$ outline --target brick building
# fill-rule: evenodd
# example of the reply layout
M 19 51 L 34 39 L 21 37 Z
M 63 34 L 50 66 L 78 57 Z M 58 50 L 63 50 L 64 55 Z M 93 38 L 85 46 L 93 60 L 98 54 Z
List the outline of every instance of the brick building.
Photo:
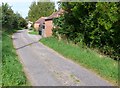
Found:
M 36 31 L 39 31 L 39 34 L 43 36 L 41 37 L 50 37 L 52 35 L 53 23 L 53 18 L 56 18 L 60 16 L 63 12 L 63 10 L 60 10 L 56 12 L 52 12 L 54 13 L 48 17 L 42 17 L 37 20 L 34 24 L 34 27 Z

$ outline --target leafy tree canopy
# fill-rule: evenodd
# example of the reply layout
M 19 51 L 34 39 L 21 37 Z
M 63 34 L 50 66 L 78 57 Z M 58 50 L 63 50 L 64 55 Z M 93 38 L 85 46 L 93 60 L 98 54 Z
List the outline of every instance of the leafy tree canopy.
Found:
M 34 22 L 40 18 L 40 17 L 44 17 L 48 16 L 52 14 L 54 10 L 54 3 L 52 2 L 37 2 L 37 5 L 36 2 L 32 2 L 31 6 L 29 7 L 30 9 L 28 14 L 28 18 L 29 20 Z
M 78 43 L 85 45 L 89 47 L 96 48 L 100 49 L 101 52 L 105 54 L 109 55 L 113 58 L 118 59 L 120 58 L 120 50 L 119 52 L 120 46 L 120 8 L 120 3 L 116 2 L 91 2 L 93 3 L 87 2 L 62 2 L 61 6 L 65 11 L 64 15 L 63 15 L 59 18 L 55 19 L 54 22 L 55 26 L 57 26 L 55 30 L 54 29 L 54 34 L 57 33 L 56 35 L 58 34 L 67 38 L 67 40 L 73 41 L 76 44 L 80 44 Z
M 12 29 L 10 30 L 16 29 L 21 27 L 25 27 L 26 25 L 27 24 L 25 19 L 18 13 L 14 13 L 14 12 L 10 6 L 6 3 L 2 3 L 2 6 L 0 8 L 2 8 L 1 14 L 2 18 L 1 16 L 2 20 L 2 27 L 7 27 L 7 29 Z

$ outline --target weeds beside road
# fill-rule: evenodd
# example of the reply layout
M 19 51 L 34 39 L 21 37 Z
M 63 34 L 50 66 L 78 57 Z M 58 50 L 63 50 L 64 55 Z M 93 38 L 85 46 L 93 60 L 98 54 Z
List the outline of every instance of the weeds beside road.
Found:
M 75 46 L 77 45 L 70 44 L 66 44 L 66 43 L 62 41 L 57 41 L 59 40 L 53 37 L 49 37 L 51 38 L 44 38 L 39 41 L 53 49 L 64 56 L 71 59 L 75 61 L 81 65 L 82 65 L 92 70 L 93 71 L 94 71 L 101 76 L 106 79 L 112 82 L 117 85 L 118 81 L 118 65 L 117 61 L 115 61 L 109 58 L 110 57 L 103 56 L 99 54 L 94 51 L 89 49 L 85 49 L 81 47 Z
M 4 32 L 3 30 L 2 35 L 2 86 L 15 86 L 28 85 L 27 80 L 23 71 L 23 68 L 19 60 L 15 50 L 13 46 L 12 39 L 12 32 Z
M 28 33 L 31 34 L 38 35 L 39 34 L 37 30 L 36 32 L 35 29 L 31 29 L 31 31 L 29 28 Z

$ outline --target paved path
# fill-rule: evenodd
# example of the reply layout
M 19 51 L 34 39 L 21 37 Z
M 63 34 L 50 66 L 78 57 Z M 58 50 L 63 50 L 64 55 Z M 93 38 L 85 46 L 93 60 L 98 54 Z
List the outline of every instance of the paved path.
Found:
M 44 44 L 39 43 L 40 36 L 38 35 L 32 35 L 27 33 L 27 30 L 21 30 L 19 31 L 13 35 L 13 42 L 19 56 L 22 63 L 23 63 L 24 69 L 27 75 L 27 76 L 31 82 L 33 86 L 108 86 L 112 85 L 110 84 L 106 81 L 101 78 L 94 73 L 77 64 L 70 60 L 66 59 L 60 55 L 56 53 L 52 50 L 43 45 Z

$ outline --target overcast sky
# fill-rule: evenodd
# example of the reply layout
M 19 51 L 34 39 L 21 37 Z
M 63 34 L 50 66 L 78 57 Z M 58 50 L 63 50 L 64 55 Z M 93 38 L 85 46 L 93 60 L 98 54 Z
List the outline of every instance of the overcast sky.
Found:
M 25 17 L 24 18 L 28 15 L 29 7 L 33 1 L 38 1 L 36 0 L 2 0 L 2 2 L 7 3 L 11 6 L 13 7 L 11 8 L 15 11 L 13 12 L 18 12 L 23 16 L 21 17 Z M 58 7 L 56 3 L 55 7 L 56 5 L 56 9 Z M 58 1 L 56 0 L 51 0 L 54 1 Z

